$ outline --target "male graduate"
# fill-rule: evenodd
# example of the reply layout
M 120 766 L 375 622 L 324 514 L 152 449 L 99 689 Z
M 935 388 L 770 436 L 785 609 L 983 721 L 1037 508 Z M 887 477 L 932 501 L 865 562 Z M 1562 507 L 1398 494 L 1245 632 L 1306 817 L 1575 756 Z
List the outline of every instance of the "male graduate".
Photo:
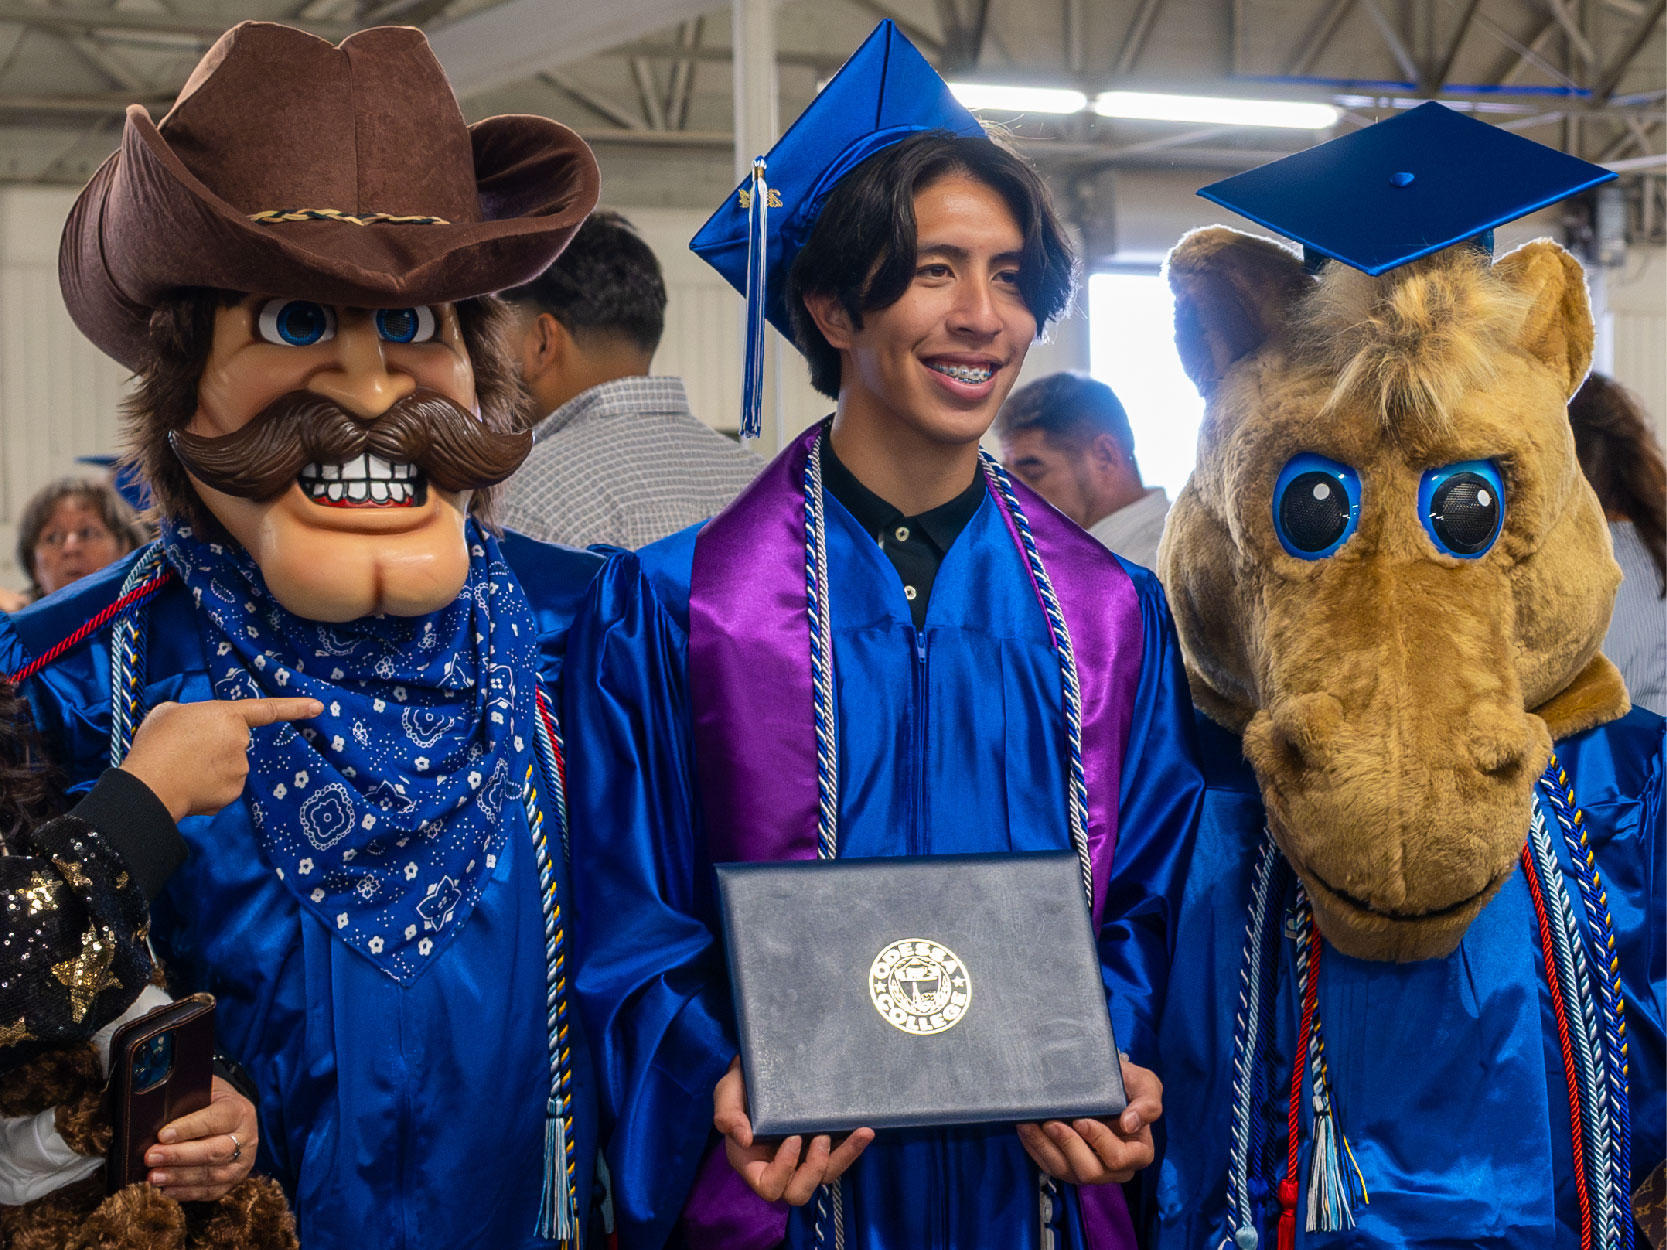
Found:
M 795 339 L 836 413 L 798 439 L 716 520 L 610 562 L 574 628 L 568 683 L 569 729 L 587 744 L 571 783 L 583 1008 L 596 1041 L 623 1245 L 707 1247 L 1119 1247 L 1133 1244 L 1119 1183 L 1152 1158 L 1150 1123 L 1162 1112 L 1150 1041 L 1173 934 L 1171 906 L 1198 795 L 1184 677 L 1159 587 L 980 458 L 979 445 L 1040 329 L 1068 303 L 1073 261 L 1039 178 L 961 109 L 916 50 L 884 22 L 693 242 L 738 287 L 749 269 L 748 240 L 765 239 L 751 311 Z M 1092 863 L 1092 912 L 1131 1104 L 1119 1121 L 1003 1125 L 755 1142 L 750 1131 L 712 892 L 711 865 L 720 862 L 1070 849 L 1080 841 Z
M 326 710 L 302 728 L 254 729 L 246 794 L 215 817 L 181 822 L 191 855 L 154 907 L 156 937 L 176 980 L 218 997 L 218 1036 L 259 1087 L 261 1165 L 285 1184 L 308 1248 L 514 1247 L 571 1244 L 586 1215 L 594 1136 L 586 1046 L 565 1000 L 558 778 L 538 704 L 559 666 L 566 623 L 597 563 L 587 554 L 491 536 L 492 490 L 527 454 L 520 389 L 502 345 L 503 308 L 483 295 L 539 273 L 595 204 L 598 172 L 587 147 L 567 129 L 537 117 L 494 117 L 468 127 L 423 36 L 413 29 L 366 29 L 336 46 L 298 30 L 248 22 L 214 45 L 160 125 L 130 108 L 120 149 L 95 175 L 68 218 L 60 260 L 64 297 L 79 327 L 139 377 L 129 429 L 162 518 L 158 544 L 3 623 L 0 670 L 39 670 L 25 685 L 42 729 L 76 782 L 89 782 L 153 703 L 271 695 L 314 697 Z

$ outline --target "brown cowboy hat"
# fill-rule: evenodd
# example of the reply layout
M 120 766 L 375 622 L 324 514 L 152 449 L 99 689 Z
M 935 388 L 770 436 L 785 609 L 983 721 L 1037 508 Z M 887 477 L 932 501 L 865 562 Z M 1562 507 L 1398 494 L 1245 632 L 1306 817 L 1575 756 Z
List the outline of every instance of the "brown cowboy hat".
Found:
M 84 333 L 115 360 L 135 370 L 144 356 L 150 312 L 169 293 L 193 286 L 309 299 L 358 307 L 394 307 L 467 298 L 525 283 L 553 261 L 596 203 L 600 178 L 593 155 L 577 134 L 545 117 L 500 115 L 468 127 L 424 35 L 414 28 L 382 27 L 357 32 L 336 46 L 311 34 L 273 23 L 245 22 L 228 31 L 205 55 L 158 126 L 139 105 L 129 107 L 120 148 L 93 176 L 69 215 L 60 249 L 60 284 L 70 313 Z

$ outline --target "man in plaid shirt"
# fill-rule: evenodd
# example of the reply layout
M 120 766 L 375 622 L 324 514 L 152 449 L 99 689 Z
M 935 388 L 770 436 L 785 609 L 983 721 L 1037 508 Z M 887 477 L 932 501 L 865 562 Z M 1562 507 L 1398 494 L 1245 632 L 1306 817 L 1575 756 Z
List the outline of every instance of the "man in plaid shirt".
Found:
M 651 249 L 622 216 L 609 212 L 593 212 L 559 260 L 531 283 L 504 293 L 520 313 L 518 350 L 525 379 L 545 416 L 534 429 L 535 448 L 507 486 L 505 524 L 542 540 L 577 546 L 604 543 L 635 549 L 718 513 L 753 478 L 763 461 L 693 417 L 679 378 L 647 376 L 663 330 L 666 294 L 660 267 Z

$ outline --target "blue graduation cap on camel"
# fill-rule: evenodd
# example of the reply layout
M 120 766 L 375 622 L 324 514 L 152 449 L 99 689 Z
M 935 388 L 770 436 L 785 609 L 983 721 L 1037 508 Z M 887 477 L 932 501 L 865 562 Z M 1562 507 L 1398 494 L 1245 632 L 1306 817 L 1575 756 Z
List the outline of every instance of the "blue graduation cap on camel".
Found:
M 792 342 L 794 337 L 785 299 L 789 273 L 835 184 L 870 156 L 916 133 L 942 129 L 966 137 L 984 137 L 982 125 L 952 96 L 949 87 L 891 20 L 882 21 L 766 155 L 757 158 L 750 173 L 690 241 L 692 249 L 722 274 L 748 301 L 747 350 L 741 433 L 750 438 L 759 435 L 764 324 L 766 320 Z
M 1300 244 L 1311 265 L 1333 258 L 1373 276 L 1473 238 L 1491 251 L 1492 229 L 1615 177 L 1615 173 L 1433 102 L 1199 190 L 1198 194 Z

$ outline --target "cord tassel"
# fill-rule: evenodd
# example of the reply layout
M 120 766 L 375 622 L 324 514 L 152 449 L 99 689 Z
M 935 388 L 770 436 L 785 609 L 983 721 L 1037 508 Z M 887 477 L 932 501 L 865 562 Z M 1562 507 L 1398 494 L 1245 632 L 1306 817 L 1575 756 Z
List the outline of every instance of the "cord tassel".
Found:
M 766 283 L 768 251 L 767 216 L 769 193 L 765 157 L 759 156 L 753 162 L 751 197 L 749 205 L 749 240 L 746 315 L 746 348 L 740 435 L 744 441 L 760 437 L 762 429 L 761 416 L 766 326 Z
M 1340 1231 L 1354 1226 L 1350 1189 L 1341 1158 L 1341 1138 L 1328 1102 L 1317 1094 L 1314 1100 L 1313 1149 L 1310 1162 L 1305 1227 L 1307 1231 Z
M 557 1241 L 576 1250 L 579 1246 L 578 1232 L 573 1215 L 573 1196 L 566 1166 L 567 1146 L 564 1122 L 556 1103 L 547 1104 L 544 1158 L 544 1178 L 539 1226 L 539 1236 Z

